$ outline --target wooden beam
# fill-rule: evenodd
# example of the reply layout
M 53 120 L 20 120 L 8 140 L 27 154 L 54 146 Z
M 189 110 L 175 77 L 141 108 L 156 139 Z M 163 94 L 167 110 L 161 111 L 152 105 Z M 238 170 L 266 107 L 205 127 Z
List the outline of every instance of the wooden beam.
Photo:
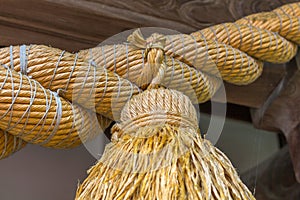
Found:
M 251 191 L 255 191 L 255 196 L 257 200 L 281 200 L 286 199 L 293 200 L 300 199 L 300 184 L 296 181 L 293 169 L 293 165 L 290 157 L 288 147 L 286 146 L 273 156 L 247 172 L 242 175 L 242 179 L 246 184 Z
M 239 0 L 214 0 L 204 1 L 200 0 L 186 1 L 164 0 L 139 0 L 141 1 L 131 0 L 126 1 L 120 0 L 23 0 L 0 0 L 0 21 L 1 35 L 0 46 L 5 46 L 26 43 L 44 44 L 71 51 L 92 47 L 97 45 L 106 38 L 125 30 L 140 27 L 152 26 L 173 29 L 183 33 L 187 33 L 213 25 L 224 22 L 230 22 L 249 14 L 262 11 L 268 11 L 286 3 L 296 2 L 296 0 L 250 0 L 246 3 Z
M 0 21 L 1 29 L 5 31 L 5 34 L 1 34 L 1 40 L 0 45 L 4 46 L 25 43 L 31 43 L 44 44 L 72 51 L 74 51 L 95 46 L 108 37 L 133 27 L 137 27 L 140 25 L 132 22 L 119 19 L 117 20 L 110 17 L 103 17 L 100 13 L 96 13 L 82 8 L 74 7 L 75 2 L 69 1 L 68 5 L 59 4 L 43 0 L 12 0 L 1 2 L 0 11 Z
M 265 63 L 263 72 L 261 76 L 254 82 L 248 85 L 244 86 L 239 86 L 231 84 L 225 83 L 225 87 L 227 99 L 228 102 L 231 103 L 248 107 L 255 108 L 259 108 L 263 106 L 263 105 L 270 97 L 275 89 L 278 87 L 288 74 L 289 67 L 284 64 L 275 64 Z

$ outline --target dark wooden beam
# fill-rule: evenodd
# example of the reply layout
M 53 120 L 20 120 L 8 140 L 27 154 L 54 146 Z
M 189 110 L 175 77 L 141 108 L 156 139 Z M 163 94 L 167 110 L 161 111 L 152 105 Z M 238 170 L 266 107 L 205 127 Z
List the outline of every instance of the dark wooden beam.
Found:
M 78 4 L 79 1 L 68 1 L 65 3 L 53 2 L 45 0 L 12 0 L 8 1 L 1 1 L 0 14 L 1 36 L 1 40 L 0 45 L 4 46 L 17 44 L 28 43 L 44 44 L 72 51 L 74 51 L 95 46 L 108 37 L 123 31 L 129 28 L 138 27 L 139 24 L 126 20 L 111 18 L 114 16 L 103 16 L 100 11 L 97 13 L 91 9 L 87 9 L 85 6 L 79 7 Z M 104 4 L 99 2 L 98 7 Z M 86 4 L 90 4 L 87 0 Z
M 275 64 L 265 63 L 263 72 L 261 76 L 254 82 L 248 85 L 244 86 L 239 86 L 225 83 L 225 87 L 227 99 L 228 102 L 231 103 L 248 107 L 254 108 L 258 108 L 262 107 L 264 103 L 268 100 L 274 91 L 281 83 L 285 79 L 287 75 L 289 70 L 289 66 L 282 64 Z
M 207 1 L 199 0 L 188 1 L 164 0 L 129 0 L 125 1 L 121 0 L 25 0 L 0 0 L 0 21 L 1 35 L 0 46 L 5 46 L 26 43 L 45 44 L 71 51 L 74 51 L 95 46 L 105 39 L 124 30 L 140 27 L 152 26 L 173 29 L 183 33 L 187 33 L 213 25 L 224 22 L 230 22 L 249 14 L 262 11 L 268 11 L 287 3 L 296 2 L 296 0 L 249 0 L 246 2 L 238 0 L 211 0 Z
M 286 146 L 273 156 L 247 172 L 241 176 L 243 181 L 244 181 L 251 191 L 255 191 L 255 196 L 257 200 L 284 200 L 282 199 L 291 200 L 295 200 L 300 199 L 300 184 L 296 181 L 293 169 L 293 165 L 290 156 L 288 147 Z

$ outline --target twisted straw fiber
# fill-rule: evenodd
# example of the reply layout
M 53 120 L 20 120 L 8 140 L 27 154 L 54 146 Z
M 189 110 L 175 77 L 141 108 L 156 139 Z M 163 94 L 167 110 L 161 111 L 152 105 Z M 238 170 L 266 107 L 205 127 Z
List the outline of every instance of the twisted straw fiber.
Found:
M 296 55 L 298 40 L 295 36 L 299 30 L 299 21 L 297 17 L 291 16 L 287 17 L 287 14 L 276 14 L 277 18 L 282 21 L 287 18 L 291 19 L 288 24 L 284 23 L 276 26 L 289 26 L 290 31 L 275 29 L 277 28 L 260 27 L 268 29 L 265 30 L 255 26 L 243 25 L 239 25 L 240 21 L 247 19 L 240 19 L 237 23 L 228 23 L 214 26 L 204 30 L 187 35 L 180 35 L 166 36 L 166 43 L 164 49 L 166 56 L 166 62 L 170 63 L 170 56 L 184 62 L 190 66 L 192 66 L 203 72 L 210 74 L 214 74 L 219 72 L 211 66 L 216 65 L 221 74 L 223 79 L 229 82 L 242 85 L 251 83 L 261 74 L 262 68 L 262 64 L 261 60 L 277 63 L 287 62 Z M 143 50 L 137 50 L 126 44 L 124 45 L 105 46 L 91 49 L 93 56 L 97 64 L 117 73 L 121 76 L 141 86 L 140 75 L 145 67 L 143 54 Z M 181 67 L 176 64 L 168 64 L 175 71 L 182 71 Z M 292 40 L 295 44 L 285 39 L 285 37 Z M 86 54 L 88 50 L 79 52 Z M 266 17 L 262 14 L 262 20 Z M 249 57 L 251 56 L 259 60 Z M 146 83 L 150 81 L 146 79 Z
M 160 88 L 146 91 L 133 97 L 124 107 L 121 114 L 121 122 L 113 127 L 113 140 L 106 148 L 102 157 L 98 163 L 90 169 L 88 178 L 79 186 L 76 197 L 77 200 L 94 200 L 103 199 L 107 200 L 140 199 L 148 200 L 159 199 L 163 200 L 180 199 L 204 199 L 208 200 L 221 199 L 254 199 L 251 193 L 241 181 L 237 173 L 226 156 L 212 145 L 209 141 L 202 139 L 199 133 L 197 117 L 195 109 L 189 98 L 178 91 Z
M 0 159 L 6 158 L 7 157 L 15 152 L 19 150 L 26 145 L 26 142 L 25 142 L 20 138 L 10 134 L 4 131 L 0 130 Z
M 299 8 L 299 4 L 297 3 L 295 4 L 289 4 L 281 7 L 271 12 L 266 12 L 255 14 L 253 14 L 241 19 L 236 22 L 237 24 L 241 24 L 250 25 L 261 29 L 265 29 L 274 32 L 276 32 L 283 37 L 291 41 L 296 44 L 300 45 L 300 36 L 299 31 L 300 33 Z M 296 12 L 289 12 L 290 8 L 292 10 L 291 11 L 295 10 Z M 285 10 L 288 9 L 287 11 Z
M 86 108 L 90 109 L 94 109 L 99 113 L 111 119 L 117 119 L 117 116 L 113 116 L 112 109 L 113 108 L 118 111 L 122 108 L 125 103 L 133 94 L 137 94 L 139 89 L 127 80 L 121 79 L 118 75 L 94 65 L 90 57 L 84 58 L 78 54 L 74 54 L 42 45 L 32 45 L 26 47 L 27 57 L 28 60 L 26 70 L 26 74 L 38 82 L 43 86 L 53 91 L 60 91 L 60 95 L 72 102 L 74 101 Z M 13 69 L 17 71 L 21 71 L 20 64 L 20 46 L 1 48 L 0 51 L 0 62 L 8 66 L 13 66 Z
M 274 10 L 274 12 L 276 12 L 280 14 L 284 13 L 285 14 L 289 15 L 290 16 L 300 17 L 300 7 L 299 3 L 294 3 L 290 4 L 287 4 L 280 7 Z
M 45 90 L 38 82 L 2 66 L 0 68 L 0 83 L 1 87 L 0 96 L 0 114 L 1 118 L 0 123 L 0 128 L 13 135 L 20 137 L 25 141 L 49 147 L 64 148 L 77 146 L 81 143 L 81 139 L 85 140 L 88 135 L 96 132 L 96 125 L 98 122 L 97 118 L 90 112 L 88 112 L 75 104 L 70 103 L 49 90 Z
M 123 78 L 127 79 L 140 87 L 150 84 L 151 81 L 157 72 L 158 66 L 151 67 L 151 65 L 155 65 L 153 61 L 145 62 L 143 57 L 144 55 L 143 50 L 137 49 L 136 51 L 134 47 L 127 45 L 116 45 L 116 47 L 106 46 L 98 47 L 91 49 L 92 54 L 95 61 L 99 66 L 103 66 L 107 69 L 116 73 Z M 167 67 L 165 70 L 164 77 L 161 84 L 168 87 L 182 92 L 186 94 L 194 94 L 197 99 L 193 101 L 194 103 L 207 101 L 218 87 L 220 82 L 219 77 L 211 76 L 204 72 L 199 71 L 194 68 L 171 57 L 165 55 L 165 62 Z M 78 53 L 84 56 L 90 51 L 85 50 Z M 154 54 L 148 53 L 149 56 Z M 154 68 L 153 72 L 150 68 Z M 150 51 L 156 51 L 154 49 Z
M 227 45 L 212 41 L 196 42 L 192 36 L 180 34 L 182 35 L 166 36 L 166 41 L 164 46 L 165 60 L 167 66 L 165 74 L 166 80 L 161 81 L 163 85 L 167 85 L 171 88 L 183 92 L 187 91 L 176 88 L 181 84 L 176 84 L 175 80 L 190 84 L 192 88 L 197 88 L 201 85 L 205 84 L 206 80 L 217 82 L 213 79 L 220 78 L 217 73 L 220 73 L 223 79 L 232 83 L 241 85 L 253 82 L 262 72 L 262 62 L 256 60 L 244 53 Z M 122 77 L 127 79 L 139 86 L 151 81 L 146 78 L 141 78 L 141 74 L 144 74 L 144 71 L 149 69 L 149 65 L 153 64 L 145 58 L 143 49 L 136 49 L 131 43 L 123 45 L 108 45 L 91 49 L 94 61 L 100 66 L 105 66 L 108 70 L 113 71 Z M 172 73 L 185 74 L 183 77 L 173 78 L 174 83 L 170 84 L 168 82 Z M 196 93 L 200 102 L 206 101 L 213 93 L 204 98 L 200 91 Z M 78 53 L 87 55 L 90 50 L 83 50 Z M 138 40 L 136 35 L 132 44 Z M 194 83 L 190 83 L 190 79 L 195 80 Z M 190 71 L 195 71 L 195 74 L 190 74 Z M 211 90 L 205 87 L 204 90 Z M 199 81 L 199 77 L 203 77 Z
M 277 33 L 262 29 L 255 26 L 243 25 L 238 25 L 239 21 L 235 23 L 226 23 L 210 27 L 206 29 L 193 33 L 192 34 L 196 39 L 202 41 L 204 37 L 206 40 L 210 40 L 214 39 L 222 43 L 227 44 L 246 53 L 251 56 L 257 58 L 257 59 L 275 63 L 283 63 L 288 61 L 295 56 L 297 49 L 297 45 L 289 41 L 282 37 Z M 300 25 L 297 19 L 296 27 Z
M 24 73 L 28 75 L 31 78 L 38 81 L 41 85 L 54 91 L 61 89 L 64 94 L 71 97 L 73 93 L 79 94 L 80 87 L 83 85 L 82 77 L 74 73 L 73 80 L 77 80 L 73 90 L 66 90 L 70 93 L 64 93 L 65 89 L 68 83 L 68 78 L 74 64 L 75 55 L 65 52 L 59 63 L 58 61 L 63 51 L 40 45 L 26 46 L 27 60 L 27 65 Z M 80 144 L 80 139 L 85 140 L 86 136 L 84 135 L 93 131 L 86 132 L 85 130 L 81 131 L 81 129 L 71 127 L 64 129 L 60 129 L 61 133 L 56 133 L 62 135 L 54 140 L 61 140 L 59 145 L 55 144 L 59 142 L 52 141 L 51 143 L 47 142 L 44 146 L 55 148 L 67 148 L 76 146 Z M 21 71 L 20 62 L 20 46 L 8 48 L 2 48 L 0 52 L 1 63 L 12 68 L 16 71 Z M 74 121 L 78 124 L 80 123 L 77 119 L 81 118 L 84 122 L 83 126 L 88 123 L 90 123 L 87 117 L 82 118 L 82 110 L 84 115 L 88 113 L 77 105 L 74 106 L 79 107 L 80 112 L 73 112 L 72 107 L 65 107 L 64 109 L 79 122 Z M 77 71 L 78 74 L 83 74 L 94 79 L 94 74 L 90 75 L 90 71 L 87 72 L 87 68 L 88 64 L 77 58 L 76 64 L 81 64 L 81 71 Z M 98 115 L 99 126 L 104 130 L 110 124 L 110 120 L 100 115 Z M 106 78 L 103 82 L 97 83 L 102 85 L 102 90 L 106 89 L 111 90 L 108 82 L 112 79 L 104 74 L 102 77 Z M 25 138 L 21 137 L 29 142 L 41 144 L 41 139 L 37 140 L 30 140 L 29 135 Z M 108 106 L 103 107 L 106 113 L 111 113 L 110 108 L 112 106 L 107 103 Z M 74 133 L 72 133 L 75 129 L 79 130 L 81 138 Z M 81 96 L 85 96 L 90 98 L 94 98 L 91 95 L 81 94 Z M 38 124 L 37 130 L 42 129 L 41 124 Z M 85 88 L 91 88 L 90 85 L 84 85 Z M 116 76 L 112 76 L 114 80 L 118 79 Z M 109 99 L 105 95 L 102 99 Z M 3 144 L 8 141 L 3 139 Z M 118 93 L 117 88 L 113 92 Z M 98 92 L 97 94 L 100 96 L 103 94 Z M 92 120 L 91 126 L 93 126 L 94 121 Z M 122 86 L 124 84 L 118 84 L 118 86 Z M 87 131 L 89 126 L 85 126 Z M 67 136 L 71 133 L 72 137 Z M 96 71 L 92 69 L 91 72 Z M 7 146 L 13 146 L 12 144 Z M 88 83 L 87 79 L 86 83 Z

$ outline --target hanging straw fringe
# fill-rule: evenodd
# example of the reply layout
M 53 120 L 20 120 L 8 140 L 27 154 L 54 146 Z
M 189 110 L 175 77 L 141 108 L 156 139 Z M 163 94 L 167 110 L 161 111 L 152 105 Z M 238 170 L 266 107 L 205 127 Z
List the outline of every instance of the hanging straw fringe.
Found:
M 103 199 L 107 200 L 128 199 L 194 199 L 255 199 L 241 181 L 235 170 L 226 156 L 212 145 L 209 141 L 202 139 L 198 129 L 196 112 L 188 97 L 177 91 L 164 89 L 151 89 L 133 97 L 125 106 L 121 114 L 121 122 L 113 127 L 113 140 L 106 148 L 104 154 L 98 163 L 89 170 L 89 176 L 78 189 L 76 199 L 81 200 L 94 200 Z

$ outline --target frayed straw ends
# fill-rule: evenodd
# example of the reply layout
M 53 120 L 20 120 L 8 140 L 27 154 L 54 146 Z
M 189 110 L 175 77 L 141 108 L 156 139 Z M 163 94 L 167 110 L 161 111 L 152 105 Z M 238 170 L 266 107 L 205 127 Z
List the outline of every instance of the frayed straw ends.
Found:
M 180 120 L 175 123 L 174 117 L 170 117 L 171 113 L 176 116 L 180 113 L 174 113 L 175 110 L 182 112 L 179 114 L 190 113 L 196 113 L 193 111 L 189 112 L 181 109 L 187 105 L 180 104 L 186 102 L 181 100 L 173 107 L 168 107 L 168 110 L 164 110 L 167 114 L 164 123 L 149 123 L 136 129 L 136 124 L 120 123 L 113 128 L 114 139 L 106 148 L 103 157 L 95 166 L 90 169 L 88 178 L 79 186 L 76 197 L 77 200 L 96 200 L 100 199 L 111 200 L 134 200 L 139 199 L 148 200 L 194 199 L 212 200 L 247 199 L 255 200 L 248 189 L 241 181 L 236 171 L 226 156 L 208 141 L 201 138 L 197 128 L 191 125 L 196 123 L 181 123 Z M 177 98 L 169 90 L 165 90 L 172 100 Z M 160 90 L 150 90 L 157 93 L 162 92 Z M 151 113 L 153 116 L 155 112 L 153 109 Z M 181 119 L 187 119 L 187 115 Z

